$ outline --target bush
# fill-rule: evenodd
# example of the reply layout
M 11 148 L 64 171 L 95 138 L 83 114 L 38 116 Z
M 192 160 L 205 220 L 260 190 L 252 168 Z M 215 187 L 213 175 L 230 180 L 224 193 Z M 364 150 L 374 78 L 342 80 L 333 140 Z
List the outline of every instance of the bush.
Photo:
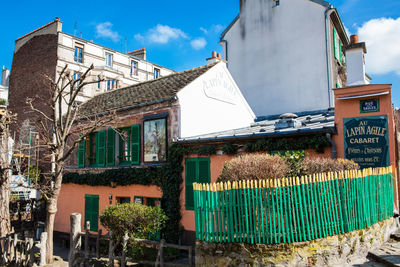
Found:
M 334 159 L 324 158 L 310 158 L 312 159 L 305 158 L 301 164 L 301 166 L 302 174 L 306 175 L 307 174 L 327 172 L 334 172 L 338 171 L 351 170 L 360 169 L 359 165 L 353 161 L 345 159 L 340 158 L 335 160 Z
M 267 154 L 256 153 L 254 154 L 248 154 L 237 157 L 225 163 L 221 174 L 217 180 L 217 182 L 235 181 L 242 180 L 260 180 L 265 179 L 280 178 L 286 176 L 290 170 L 289 166 L 283 158 L 277 155 L 272 156 Z
M 123 204 L 119 204 L 115 206 L 107 206 L 100 218 L 101 224 L 109 230 L 111 230 L 118 240 L 126 233 L 127 231 L 130 237 L 139 238 L 147 238 L 151 235 L 154 235 L 162 229 L 167 218 L 164 212 L 158 207 L 151 207 L 133 203 L 127 203 Z

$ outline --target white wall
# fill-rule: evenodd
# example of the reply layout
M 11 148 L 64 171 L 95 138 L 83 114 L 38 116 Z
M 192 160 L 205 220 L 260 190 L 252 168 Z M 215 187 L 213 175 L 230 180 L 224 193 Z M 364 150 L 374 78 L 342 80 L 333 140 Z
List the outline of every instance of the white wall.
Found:
M 226 67 L 226 63 L 220 62 L 183 89 L 177 94 L 180 107 L 180 120 L 181 130 L 180 137 L 182 138 L 232 129 L 249 126 L 254 120 L 254 114 L 245 100 Z
M 228 68 L 249 104 L 257 116 L 324 109 L 329 107 L 329 98 L 326 56 L 325 25 L 325 7 L 308 0 L 300 0 L 280 1 L 280 5 L 275 8 L 272 0 L 252 1 L 248 0 L 244 2 L 240 18 L 225 36 L 228 43 Z

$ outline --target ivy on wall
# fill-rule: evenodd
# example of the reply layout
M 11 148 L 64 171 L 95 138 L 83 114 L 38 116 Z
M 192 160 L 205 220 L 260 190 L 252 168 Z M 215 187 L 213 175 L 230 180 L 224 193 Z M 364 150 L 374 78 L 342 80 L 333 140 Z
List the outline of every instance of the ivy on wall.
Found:
M 182 174 L 183 168 L 182 164 L 184 156 L 190 152 L 190 150 L 173 143 L 168 150 L 168 164 L 162 166 L 141 168 L 134 167 L 130 168 L 109 169 L 101 173 L 88 173 L 80 174 L 75 172 L 63 174 L 63 183 L 70 183 L 94 186 L 111 186 L 111 181 L 120 186 L 136 184 L 143 185 L 156 185 L 160 187 L 162 191 L 161 207 L 165 212 L 168 217 L 165 227 L 162 232 L 165 239 L 169 242 L 178 242 L 180 226 L 181 215 L 180 212 L 180 201 L 181 185 L 183 181 Z
M 208 145 L 200 147 L 196 149 L 181 146 L 177 144 L 172 144 L 168 150 L 168 161 L 166 165 L 140 168 L 141 167 L 127 167 L 115 169 L 109 169 L 99 173 L 86 173 L 80 174 L 75 172 L 63 174 L 63 183 L 70 183 L 94 186 L 111 186 L 112 182 L 120 186 L 125 186 L 134 184 L 143 185 L 156 185 L 160 187 L 162 191 L 162 196 L 161 207 L 168 217 L 165 227 L 162 232 L 165 239 L 169 242 L 178 242 L 179 237 L 181 216 L 180 209 L 180 200 L 183 167 L 182 163 L 185 156 L 190 154 L 211 155 L 216 153 L 217 147 Z M 256 152 L 278 150 L 289 150 L 314 149 L 320 152 L 323 148 L 331 145 L 326 135 L 318 135 L 296 138 L 274 138 L 264 139 L 254 142 L 250 142 L 245 145 L 245 152 Z M 238 151 L 238 146 L 229 144 L 224 146 L 222 149 L 225 154 L 234 154 Z

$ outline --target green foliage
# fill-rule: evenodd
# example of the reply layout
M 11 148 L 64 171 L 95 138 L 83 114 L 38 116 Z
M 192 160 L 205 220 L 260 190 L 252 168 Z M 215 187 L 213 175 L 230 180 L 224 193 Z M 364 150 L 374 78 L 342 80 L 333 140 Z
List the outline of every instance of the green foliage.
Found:
M 278 152 L 278 155 L 282 157 L 286 162 L 289 166 L 290 170 L 288 174 L 288 176 L 292 177 L 301 175 L 303 171 L 302 168 L 302 163 L 305 157 L 305 153 L 302 149 L 297 151 L 287 151 L 283 153 Z
M 27 169 L 25 174 L 23 175 L 26 177 L 30 176 L 28 177 L 32 180 L 30 181 L 35 181 L 39 182 L 40 180 L 41 175 L 41 171 L 40 169 L 33 166 L 34 165 L 29 165 L 29 174 Z
M 318 135 L 308 136 L 292 138 L 271 138 L 259 140 L 255 142 L 250 142 L 246 144 L 245 149 L 246 152 L 260 152 L 278 150 L 297 150 L 314 149 L 319 152 L 323 152 L 323 148 L 331 145 L 329 141 L 325 135 L 320 134 Z
M 112 231 L 115 236 L 119 239 L 127 232 L 130 237 L 139 238 L 148 238 L 149 235 L 154 234 L 161 230 L 167 219 L 167 217 L 160 207 L 151 207 L 134 203 L 125 203 L 106 207 L 104 211 L 100 217 L 100 221 L 104 227 Z
M 217 149 L 216 148 L 215 146 L 210 145 L 208 146 L 203 146 L 198 148 L 198 154 L 201 155 L 206 156 L 215 154 Z
M 7 100 L 5 99 L 1 99 L 0 97 L 0 105 L 6 105 L 7 104 Z
M 230 144 L 226 144 L 222 149 L 222 152 L 223 150 L 224 154 L 231 155 L 235 155 L 237 152 L 239 147 L 236 145 Z
M 177 144 L 172 144 L 168 149 L 168 164 L 163 165 L 156 167 L 148 167 L 144 168 L 136 167 L 123 167 L 116 169 L 109 169 L 101 173 L 86 173 L 82 174 L 76 173 L 68 173 L 63 175 L 63 183 L 70 183 L 94 186 L 110 186 L 112 181 L 121 186 L 136 184 L 145 185 L 156 185 L 160 187 L 163 193 L 161 201 L 161 207 L 168 218 L 164 228 L 162 230 L 162 235 L 168 242 L 177 243 L 179 239 L 181 214 L 180 211 L 180 201 L 181 185 L 183 181 L 182 176 L 183 167 L 182 164 L 184 156 L 194 151 L 190 148 L 185 148 Z

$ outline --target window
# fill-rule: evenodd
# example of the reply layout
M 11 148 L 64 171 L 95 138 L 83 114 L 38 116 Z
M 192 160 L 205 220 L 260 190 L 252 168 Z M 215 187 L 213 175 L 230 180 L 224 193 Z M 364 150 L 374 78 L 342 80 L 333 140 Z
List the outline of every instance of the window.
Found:
M 165 117 L 160 119 L 156 119 L 144 121 L 144 132 L 143 136 L 144 148 L 144 162 L 163 162 L 167 160 L 167 121 Z
M 113 55 L 109 53 L 106 52 L 105 55 L 105 62 L 106 66 L 111 67 L 112 67 Z
M 89 166 L 105 166 L 105 160 L 106 154 L 105 156 L 106 142 L 106 131 L 101 131 L 94 133 L 90 134 L 89 139 L 90 143 L 89 144 Z
M 98 231 L 99 211 L 99 196 L 97 195 L 92 195 L 86 194 L 85 197 L 85 219 L 84 226 L 86 230 L 86 222 L 90 222 L 90 230 L 93 231 Z
M 121 129 L 119 135 L 119 164 L 140 164 L 140 125 L 136 124 L 128 128 Z
M 338 61 L 341 65 L 342 63 L 342 43 L 338 34 L 335 28 L 333 29 L 333 33 L 334 51 L 334 56 Z
M 156 79 L 160 77 L 160 69 L 156 68 L 154 68 L 154 79 Z
M 101 81 L 100 77 L 98 77 L 97 88 L 97 89 L 101 89 Z
M 75 45 L 74 57 L 74 61 L 79 63 L 83 63 L 83 46 L 81 45 Z
M 79 86 L 80 82 L 79 80 L 81 76 L 81 73 L 77 72 L 74 72 L 73 78 L 74 80 L 74 88 L 77 88 Z
M 210 158 L 188 158 L 185 162 L 185 204 L 186 210 L 194 210 L 194 201 L 193 184 L 194 182 L 201 183 L 210 183 Z
M 107 80 L 106 85 L 107 83 L 107 88 L 106 86 L 107 91 L 117 88 L 118 88 L 118 81 L 116 80 Z
M 130 197 L 116 197 L 116 199 L 117 203 L 121 204 L 126 203 L 130 203 Z
M 78 167 L 82 168 L 86 166 L 86 158 L 88 161 L 88 166 L 93 167 L 114 166 L 116 155 L 118 155 L 119 164 L 140 164 L 140 125 L 136 124 L 126 128 L 118 130 L 117 139 L 115 130 L 111 128 L 90 134 L 86 141 L 84 140 L 78 144 Z M 117 146 L 120 146 L 117 154 L 116 151 L 116 140 L 118 141 Z
M 138 74 L 138 62 L 136 61 L 131 61 L 131 75 L 133 75 L 137 76 Z

